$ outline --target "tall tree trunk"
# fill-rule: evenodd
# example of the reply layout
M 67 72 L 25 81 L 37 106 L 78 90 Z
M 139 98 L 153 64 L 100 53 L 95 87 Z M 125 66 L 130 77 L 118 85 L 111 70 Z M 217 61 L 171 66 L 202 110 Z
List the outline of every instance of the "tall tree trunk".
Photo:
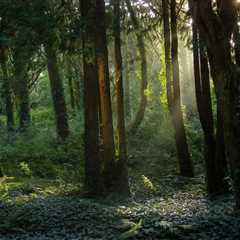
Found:
M 235 47 L 234 45 L 235 59 L 236 64 L 240 67 L 240 35 L 239 28 L 238 24 L 235 24 L 235 26 L 233 34 L 234 41 Z
M 115 78 L 116 82 L 117 104 L 117 127 L 118 143 L 119 163 L 118 167 L 119 181 L 118 188 L 119 186 L 119 191 L 125 194 L 129 195 L 130 193 L 128 178 L 127 159 L 127 146 L 126 142 L 125 123 L 124 103 L 123 80 L 122 60 L 121 43 L 120 15 L 120 0 L 114 0 L 114 39 L 115 61 Z
M 79 110 L 80 110 L 82 105 L 81 105 L 83 100 L 82 99 L 81 95 L 81 91 L 83 88 L 82 84 L 83 76 L 83 60 L 82 55 L 77 58 L 78 60 L 79 66 L 76 68 L 74 68 L 74 73 L 73 84 L 75 99 L 76 108 Z
M 223 123 L 222 108 L 221 98 L 222 97 L 218 96 L 218 92 L 216 88 L 218 79 L 217 72 L 213 63 L 212 53 L 208 50 L 208 56 L 209 62 L 211 66 L 211 74 L 215 87 L 215 93 L 217 101 L 217 116 L 216 131 L 215 142 L 216 140 L 215 155 L 215 163 L 216 173 L 217 173 L 215 181 L 217 186 L 218 186 L 218 190 L 219 193 L 228 191 L 228 183 L 224 180 L 227 176 L 228 172 L 228 166 L 225 151 L 225 147 L 224 132 L 223 128 L 224 124 Z
M 215 162 L 216 158 L 215 154 L 216 152 L 216 141 L 214 131 L 214 126 L 212 108 L 211 100 L 210 83 L 209 75 L 208 60 L 201 43 L 200 48 L 200 58 L 201 80 L 201 95 L 202 99 L 200 102 L 202 105 L 201 111 L 203 116 L 201 122 L 204 129 L 205 145 L 205 159 L 207 171 L 207 188 L 209 194 L 214 193 L 221 193 L 223 185 L 222 184 L 223 178 L 220 182 L 219 174 L 217 170 L 217 163 Z
M 52 46 L 46 46 L 45 48 L 47 56 L 48 73 L 50 82 L 51 90 L 56 121 L 57 134 L 64 142 L 69 135 L 69 131 L 68 118 L 66 105 L 65 101 L 63 85 L 62 80 L 60 76 L 58 67 L 57 62 L 57 57 L 56 52 L 53 48 Z
M 226 156 L 230 163 L 235 196 L 236 206 L 240 210 L 240 117 L 239 119 L 240 111 L 239 103 L 240 101 L 240 75 L 237 69 L 237 67 L 232 60 L 230 41 L 236 22 L 237 13 L 235 1 L 221 1 L 221 6 L 216 12 L 213 8 L 210 0 L 199 3 L 199 1 L 194 2 L 189 0 L 192 16 L 198 24 L 198 27 L 204 35 L 204 38 L 208 46 L 209 51 L 211 55 L 209 59 L 211 68 L 215 68 L 216 78 L 215 85 L 220 108 L 218 108 L 223 119 L 223 128 L 226 152 Z M 225 24 L 222 24 L 223 20 Z
M 216 138 L 216 149 L 215 160 L 217 168 L 218 178 L 219 186 L 221 186 L 222 193 L 223 192 L 228 192 L 229 190 L 228 181 L 227 183 L 226 178 L 228 175 L 228 165 L 226 157 L 225 148 L 224 134 L 223 127 L 223 122 L 222 115 L 219 109 L 221 108 L 218 105 L 217 107 L 217 119 Z
M 228 68 L 234 63 L 226 61 L 227 57 L 225 55 L 225 60 L 222 61 L 226 63 L 219 64 L 219 60 L 215 59 L 212 65 L 216 65 L 217 79 L 216 86 L 218 94 L 218 99 L 219 113 L 223 120 L 223 128 L 225 148 L 226 152 L 226 156 L 230 163 L 236 201 L 236 207 L 240 209 L 240 163 L 239 161 L 240 157 L 240 153 L 239 149 L 240 145 L 239 139 L 240 135 L 239 123 L 240 125 L 239 116 L 240 112 L 239 107 L 239 98 L 240 94 L 238 91 L 240 85 L 238 81 L 239 76 L 237 76 L 236 71 Z M 226 169 L 223 169 L 224 165 L 220 165 L 219 170 L 223 171 L 223 175 L 226 171 Z M 217 50 L 222 52 L 223 46 Z M 230 86 L 226 87 L 229 83 L 230 83 Z M 218 55 L 217 53 L 214 54 Z
M 102 137 L 104 160 L 104 168 L 105 184 L 108 191 L 113 191 L 115 174 L 114 176 L 115 162 L 115 152 L 114 137 L 112 115 L 112 111 L 110 91 L 109 69 L 108 66 L 108 55 L 106 34 L 105 17 L 105 4 L 104 0 L 96 0 L 96 49 L 97 65 L 99 84 L 101 116 L 102 133 Z
M 171 39 L 170 26 L 169 17 L 170 19 L 169 12 L 169 4 L 164 0 L 162 0 L 163 11 L 163 15 L 164 33 L 164 40 L 165 56 L 165 60 L 166 78 L 167 98 L 168 106 L 171 118 L 173 117 L 173 112 L 172 114 L 173 108 L 173 91 L 171 69 L 171 58 L 170 54 L 171 50 Z
M 10 80 L 7 68 L 7 61 L 6 50 L 4 49 L 0 49 L 1 53 L 0 59 L 3 76 L 3 87 L 5 103 L 5 110 L 7 118 L 7 127 L 8 131 L 12 131 L 14 127 L 14 117 L 13 104 L 10 85 Z
M 204 134 L 205 143 L 204 144 L 205 154 L 206 172 L 207 186 L 207 190 L 209 194 L 216 194 L 221 193 L 225 190 L 224 187 L 224 177 L 219 170 L 219 166 L 221 163 L 216 156 L 217 155 L 216 148 L 216 141 L 214 127 L 212 108 L 211 100 L 210 83 L 209 74 L 208 61 L 205 50 L 202 43 L 199 43 L 200 39 L 197 28 L 196 24 L 193 23 L 193 43 L 194 67 L 195 83 L 197 103 L 200 120 Z
M 74 78 L 73 81 L 74 88 L 75 94 L 75 99 L 76 107 L 79 111 L 81 109 L 82 103 L 81 91 L 82 87 L 80 82 L 83 78 L 83 74 L 81 73 L 78 74 L 81 75 L 77 77 L 79 78 Z
M 129 128 L 130 131 L 135 132 L 143 120 L 144 118 L 145 111 L 147 104 L 147 100 L 146 91 L 148 86 L 147 61 L 145 45 L 144 37 L 140 27 L 139 23 L 132 6 L 130 0 L 125 0 L 135 31 L 137 39 L 137 43 L 140 55 L 141 63 L 141 100 L 139 108 L 137 112 L 134 120 L 131 124 Z
M 30 108 L 29 99 L 28 78 L 27 65 L 28 57 L 30 57 L 26 55 L 29 55 L 24 53 L 22 55 L 21 50 L 16 50 L 13 57 L 14 59 L 14 75 L 16 83 L 16 93 L 18 105 L 19 123 L 19 127 L 21 131 L 24 131 L 29 127 L 30 123 Z
M 171 0 L 171 28 L 172 44 L 171 49 L 172 65 L 173 87 L 173 91 L 174 93 L 172 115 L 173 113 L 173 120 L 175 131 L 175 135 L 177 151 L 179 161 L 180 169 L 180 173 L 182 176 L 191 177 L 193 176 L 193 168 L 189 152 L 188 147 L 185 129 L 183 119 L 183 114 L 181 108 L 180 84 L 179 70 L 178 53 L 178 42 L 177 27 L 176 4 L 176 0 Z
M 187 48 L 185 48 L 184 44 L 181 40 L 179 43 L 179 50 L 180 54 L 179 58 L 180 62 L 180 69 L 181 69 L 180 73 L 181 93 L 181 100 L 182 104 L 186 107 L 186 114 L 188 118 L 188 116 L 190 111 L 190 107 L 189 105 L 193 102 L 189 101 L 188 95 L 190 91 L 189 90 L 188 83 L 189 85 L 189 66 L 187 54 Z
M 86 0 L 80 0 L 81 14 L 86 23 L 83 38 L 83 61 L 84 83 L 84 107 L 85 129 L 85 187 L 87 191 L 90 195 L 100 195 L 103 191 L 103 183 L 101 175 L 101 163 L 99 149 L 99 121 L 98 117 L 99 105 L 99 98 L 98 81 L 96 60 L 95 49 L 95 26 L 96 18 L 95 13 L 96 9 L 92 1 Z
M 125 52 L 124 57 L 125 61 L 124 76 L 125 74 L 124 82 L 124 86 L 125 106 L 126 120 L 129 121 L 131 120 L 131 110 L 130 93 L 130 87 L 129 70 L 130 72 L 129 64 L 129 60 L 128 43 L 128 38 L 129 37 L 125 36 L 125 47 L 124 45 Z M 126 33 L 125 34 L 126 36 Z
M 70 102 L 71 107 L 74 112 L 75 108 L 75 96 L 74 91 L 75 93 L 74 89 L 73 74 L 73 70 L 71 64 L 71 58 L 70 60 L 71 56 L 67 57 L 67 70 L 68 86 L 69 90 Z

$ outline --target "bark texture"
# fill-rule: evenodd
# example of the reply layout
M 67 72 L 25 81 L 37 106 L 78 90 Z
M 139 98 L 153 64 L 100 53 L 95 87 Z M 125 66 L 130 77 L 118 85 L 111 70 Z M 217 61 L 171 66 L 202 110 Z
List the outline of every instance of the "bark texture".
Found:
M 105 15 L 105 5 L 104 0 L 96 0 L 96 52 L 97 66 L 99 86 L 100 101 L 101 121 L 101 133 L 103 150 L 104 164 L 104 170 L 105 184 L 107 191 L 114 191 L 115 167 L 115 149 L 113 129 L 112 112 L 110 89 L 109 71 L 108 64 L 108 55 L 106 34 Z
M 130 124 L 129 129 L 130 132 L 135 132 L 143 120 L 144 118 L 145 111 L 147 104 L 147 99 L 146 92 L 148 85 L 147 61 L 145 43 L 143 34 L 141 30 L 141 27 L 136 16 L 133 8 L 131 4 L 130 0 L 125 0 L 132 22 L 133 25 L 135 30 L 139 52 L 140 57 L 141 61 L 141 96 L 140 105 L 135 117 L 132 123 Z
M 62 80 L 60 76 L 57 61 L 57 57 L 56 52 L 53 48 L 52 46 L 46 46 L 47 62 L 49 79 L 50 81 L 51 92 L 56 121 L 57 135 L 63 140 L 67 140 L 65 139 L 69 136 L 70 130 L 69 132 L 68 118 L 66 105 Z
M 12 131 L 14 127 L 14 116 L 13 103 L 11 89 L 10 84 L 10 80 L 7 67 L 7 54 L 5 49 L 0 49 L 0 61 L 2 70 L 3 78 L 3 90 L 5 105 L 5 110 L 7 118 L 7 127 L 8 131 Z
M 183 115 L 181 107 L 180 81 L 179 71 L 178 50 L 178 44 L 177 25 L 176 4 L 176 0 L 171 0 L 171 35 L 172 39 L 171 46 L 172 73 L 173 83 L 173 104 L 172 109 L 173 123 L 175 131 L 175 136 L 177 152 L 179 163 L 180 171 L 180 175 L 188 177 L 193 177 L 194 173 L 193 172 L 193 168 L 189 152 L 184 123 L 183 119 Z
M 103 193 L 103 183 L 101 175 L 101 162 L 99 150 L 99 120 L 98 115 L 99 107 L 99 100 L 98 81 L 96 60 L 95 49 L 95 25 L 96 19 L 95 15 L 96 7 L 94 4 L 94 1 L 84 0 L 80 1 L 81 10 L 81 14 L 86 23 L 85 26 L 83 38 L 83 61 L 84 83 L 84 107 L 85 129 L 85 187 L 88 194 L 93 195 L 98 195 Z
M 130 194 L 128 179 L 127 158 L 127 149 L 125 123 L 124 101 L 123 80 L 122 60 L 121 43 L 121 39 L 120 16 L 120 0 L 114 0 L 114 39 L 115 61 L 115 76 L 116 84 L 117 106 L 117 125 L 118 147 L 118 152 L 119 156 L 118 165 L 119 182 L 118 187 L 121 192 L 126 194 Z

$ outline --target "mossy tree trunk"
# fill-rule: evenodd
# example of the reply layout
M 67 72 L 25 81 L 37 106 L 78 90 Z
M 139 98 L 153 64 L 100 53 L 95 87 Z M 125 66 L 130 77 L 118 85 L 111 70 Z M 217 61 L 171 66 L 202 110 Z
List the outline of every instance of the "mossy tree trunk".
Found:
M 5 110 L 7 118 L 7 128 L 9 132 L 13 130 L 14 128 L 14 117 L 13 102 L 12 98 L 10 82 L 10 78 L 8 73 L 7 62 L 7 50 L 3 48 L 1 49 L 0 50 L 0 59 L 3 77 L 3 91 L 5 103 Z
M 19 127 L 21 131 L 24 131 L 29 127 L 31 119 L 30 114 L 30 110 L 28 82 L 28 63 L 30 56 L 27 51 L 19 48 L 19 49 L 14 51 L 13 57 L 14 65 L 14 76 L 16 84 L 16 88 L 15 92 L 17 101 L 18 109 Z

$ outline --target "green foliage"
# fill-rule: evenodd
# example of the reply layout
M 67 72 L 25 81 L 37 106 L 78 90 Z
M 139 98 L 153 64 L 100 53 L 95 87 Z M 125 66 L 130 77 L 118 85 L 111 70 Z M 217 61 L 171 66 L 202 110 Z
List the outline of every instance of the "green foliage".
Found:
M 140 229 L 142 228 L 143 221 L 141 218 L 140 221 L 136 224 L 129 230 L 125 232 L 120 235 L 120 239 L 123 240 L 132 238 L 138 234 Z
M 32 121 L 34 125 L 41 125 L 47 127 L 54 125 L 54 116 L 52 110 L 49 108 L 40 107 L 32 111 Z
M 142 179 L 144 188 L 151 192 L 155 192 L 156 189 L 155 188 L 153 184 L 149 178 L 143 175 L 141 177 Z
M 31 177 L 32 176 L 32 172 L 30 168 L 29 169 L 29 165 L 25 162 L 20 162 L 19 164 L 19 168 L 22 176 Z
M 200 122 L 196 113 L 192 115 L 190 119 L 189 119 L 186 117 L 185 125 L 186 129 L 188 142 L 189 144 L 190 150 L 194 163 L 198 165 L 199 166 L 203 167 L 203 161 L 204 163 L 203 156 L 203 134 Z M 205 169 L 201 169 L 200 172 L 203 172 L 204 170 Z
M 50 114 L 48 110 L 45 109 L 33 112 L 34 124 L 26 133 L 14 133 L 9 136 L 6 132 L 2 131 L 2 137 L 0 141 L 0 164 L 5 175 L 12 176 L 38 176 L 44 178 L 56 178 L 60 175 L 68 174 L 63 172 L 67 169 L 66 171 L 82 169 L 83 167 L 83 149 L 82 136 L 80 128 L 82 123 L 78 120 L 71 120 L 70 122 L 72 127 L 73 133 L 66 142 L 62 143 L 56 138 L 56 132 L 54 122 L 49 117 Z M 70 167 L 66 168 L 64 164 L 69 164 Z M 44 118 L 47 122 L 43 121 Z M 73 173 L 69 175 L 74 175 Z

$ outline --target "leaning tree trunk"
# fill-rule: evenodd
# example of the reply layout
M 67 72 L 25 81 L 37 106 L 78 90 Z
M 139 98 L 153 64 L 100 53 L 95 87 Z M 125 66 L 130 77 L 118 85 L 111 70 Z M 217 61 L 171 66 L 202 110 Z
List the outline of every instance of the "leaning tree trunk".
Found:
M 95 49 L 95 24 L 96 20 L 95 13 L 96 10 L 93 1 L 85 0 L 80 1 L 81 10 L 81 14 L 86 23 L 84 32 L 83 37 L 83 61 L 84 83 L 84 107 L 85 129 L 85 148 L 85 187 L 88 194 L 93 195 L 98 195 L 103 193 L 103 183 L 101 175 L 101 163 L 99 149 L 99 122 L 98 115 L 99 107 L 98 109 L 99 101 L 98 78 L 97 74 L 96 57 L 94 49 Z
M 134 27 L 137 39 L 137 43 L 139 51 L 141 62 L 141 96 L 140 105 L 133 122 L 130 124 L 129 128 L 130 132 L 135 132 L 143 120 L 144 118 L 145 111 L 147 104 L 147 98 L 146 91 L 148 86 L 147 65 L 147 61 L 145 45 L 144 37 L 140 27 L 139 23 L 132 6 L 130 0 L 125 0 L 126 2 L 127 7 Z
M 10 85 L 10 80 L 7 68 L 7 58 L 6 54 L 5 49 L 0 49 L 1 54 L 0 59 L 3 76 L 3 87 L 5 103 L 5 108 L 7 119 L 7 127 L 8 131 L 12 131 L 14 127 L 14 117 L 13 104 Z
M 172 111 L 174 128 L 175 130 L 175 137 L 178 157 L 179 161 L 180 169 L 180 173 L 182 176 L 191 177 L 194 175 L 193 168 L 189 152 L 188 147 L 185 129 L 183 119 L 183 114 L 181 108 L 180 84 L 179 70 L 178 53 L 178 44 L 177 25 L 176 4 L 176 0 L 171 0 L 171 29 L 172 43 L 171 48 L 172 66 L 173 88 L 174 97 L 173 98 L 173 106 Z
M 119 162 L 117 172 L 118 170 L 119 185 L 118 183 L 119 192 L 129 195 L 130 193 L 128 178 L 127 159 L 127 146 L 126 139 L 125 124 L 124 103 L 123 80 L 122 60 L 121 43 L 120 17 L 120 0 L 114 0 L 114 39 L 115 61 L 115 77 L 116 83 L 117 105 L 117 126 L 118 144 Z
M 97 65 L 99 84 L 100 101 L 101 121 L 101 130 L 103 147 L 104 163 L 104 170 L 105 184 L 108 191 L 114 191 L 114 181 L 115 177 L 114 173 L 115 167 L 115 153 L 114 136 L 112 116 L 112 111 L 110 91 L 110 84 L 108 62 L 108 55 L 106 34 L 105 17 L 105 5 L 104 0 L 96 0 L 96 51 Z
M 52 46 L 46 46 L 45 48 L 47 56 L 48 73 L 50 82 L 52 98 L 53 100 L 53 105 L 55 114 L 56 122 L 57 133 L 60 138 L 64 141 L 69 135 L 69 131 L 68 118 L 66 105 L 65 101 L 63 85 L 62 80 L 60 76 L 58 67 L 57 62 L 57 57 L 56 52 L 53 48 Z

